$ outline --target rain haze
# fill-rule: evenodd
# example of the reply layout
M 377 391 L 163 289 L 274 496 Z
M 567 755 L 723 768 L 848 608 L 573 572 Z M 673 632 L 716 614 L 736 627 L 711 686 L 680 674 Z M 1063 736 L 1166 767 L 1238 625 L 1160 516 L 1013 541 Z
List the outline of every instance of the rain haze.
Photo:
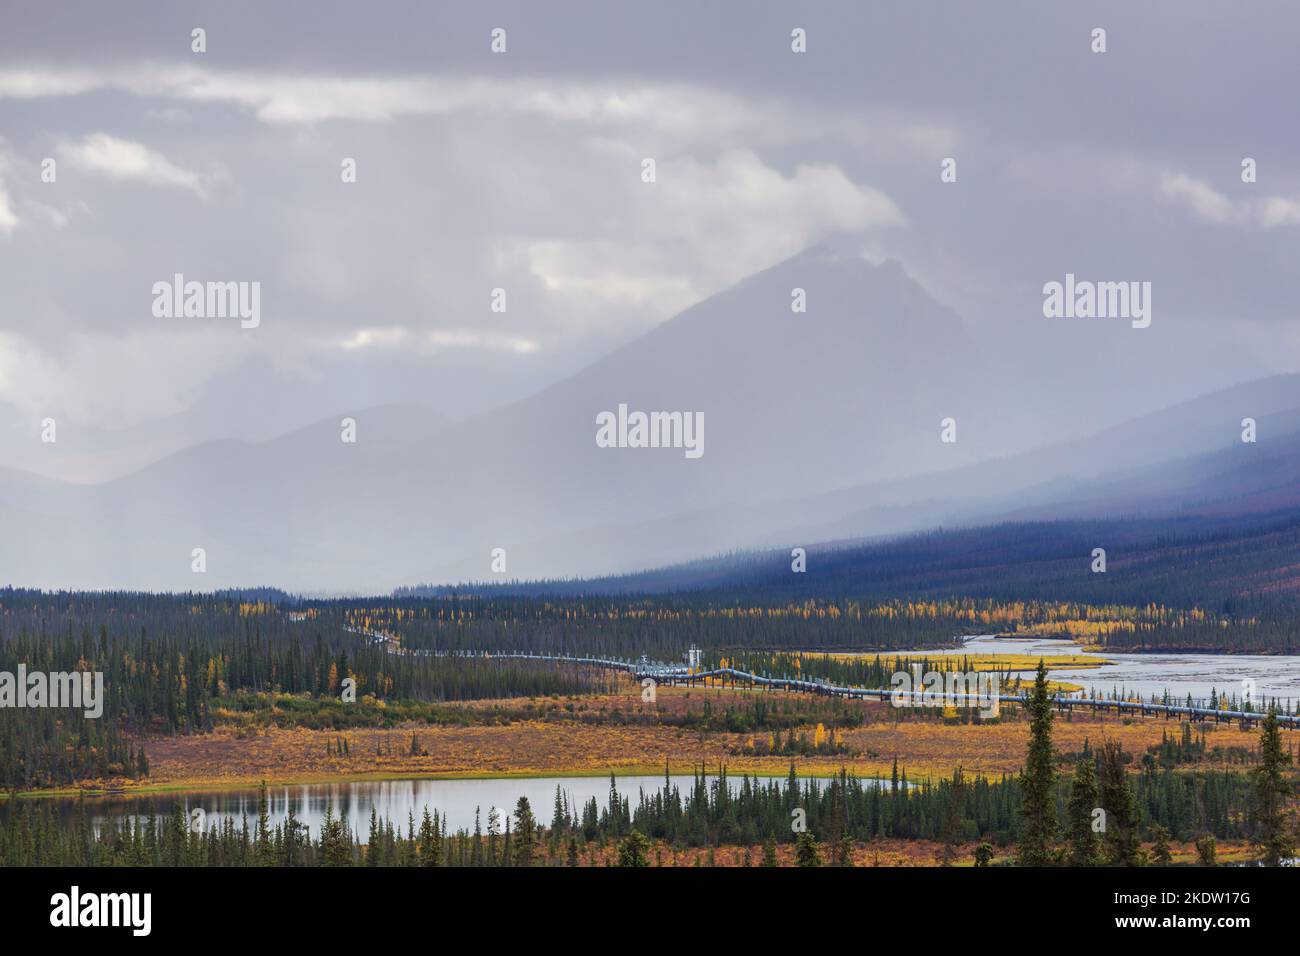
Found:
M 724 4 L 306 4 L 4 4 L 0 17 L 0 583 L 61 588 L 195 589 L 263 585 L 331 594 L 470 580 L 612 574 L 753 548 L 895 534 L 992 519 L 1170 512 L 1210 499 L 1246 416 L 1273 437 L 1300 426 L 1300 330 L 1293 284 L 1300 237 L 1300 137 L 1294 117 L 1300 11 L 1283 3 L 1180 5 L 1177 23 L 1160 6 L 839 2 Z M 1046 314 L 1047 285 L 1108 284 L 1125 315 Z M 696 447 L 638 447 L 626 417 L 640 411 L 700 423 Z M 257 291 L 257 312 L 185 315 L 189 282 Z M 616 421 L 610 443 L 598 434 L 602 414 Z

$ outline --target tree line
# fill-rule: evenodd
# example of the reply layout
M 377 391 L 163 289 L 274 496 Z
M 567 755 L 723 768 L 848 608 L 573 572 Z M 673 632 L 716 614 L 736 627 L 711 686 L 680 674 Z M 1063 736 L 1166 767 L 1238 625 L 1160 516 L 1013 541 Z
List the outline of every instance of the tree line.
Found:
M 1170 863 L 1169 838 L 1196 834 L 1200 862 L 1213 863 L 1215 836 L 1245 836 L 1255 845 L 1259 862 L 1275 866 L 1295 856 L 1295 830 L 1289 807 L 1294 791 L 1290 752 L 1283 746 L 1276 712 L 1271 710 L 1261 724 L 1258 760 L 1249 772 L 1223 771 L 1225 778 L 1237 781 L 1231 792 L 1207 785 L 1212 776 L 1170 770 L 1170 759 L 1193 747 L 1187 730 L 1177 750 L 1171 749 L 1167 738 L 1155 752 L 1168 758 L 1159 778 L 1179 781 L 1172 787 L 1155 791 L 1144 785 L 1155 776 L 1156 759 L 1148 760 L 1143 774 L 1128 774 L 1124 752 L 1118 742 L 1107 740 L 1094 752 L 1088 746 L 1076 761 L 1063 808 L 1060 797 L 1063 785 L 1052 740 L 1053 704 L 1047 686 L 1046 669 L 1040 660 L 1035 682 L 1026 704 L 1030 719 L 1030 739 L 1021 779 L 1017 860 L 1023 866 L 1132 866 Z M 1202 791 L 1192 803 L 1177 798 L 1180 789 L 1186 795 Z M 1187 809 L 1203 811 L 1200 816 L 1186 816 Z M 1152 842 L 1149 850 L 1143 846 L 1144 837 Z

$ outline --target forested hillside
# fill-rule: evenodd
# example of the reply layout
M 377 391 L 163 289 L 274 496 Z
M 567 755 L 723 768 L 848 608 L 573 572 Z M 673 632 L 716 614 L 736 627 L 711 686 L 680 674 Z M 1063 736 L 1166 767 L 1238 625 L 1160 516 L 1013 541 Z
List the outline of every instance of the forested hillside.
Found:
M 806 546 L 806 570 L 797 574 L 789 551 L 746 552 L 639 574 L 582 581 L 549 581 L 461 587 L 501 605 L 515 599 L 613 601 L 618 594 L 636 594 L 649 603 L 668 601 L 688 606 L 869 605 L 888 601 L 991 604 L 1075 604 L 1096 607 L 1159 608 L 1184 614 L 1177 628 L 1155 619 L 1096 636 L 1101 643 L 1124 649 L 1184 648 L 1278 652 L 1300 647 L 1300 512 L 1288 511 L 1269 515 L 1019 523 L 939 531 L 878 542 L 834 542 Z M 414 588 L 398 592 L 400 597 L 455 595 L 451 588 Z M 1105 549 L 1105 572 L 1094 571 L 1094 549 Z M 1005 626 L 1037 624 L 1032 613 Z

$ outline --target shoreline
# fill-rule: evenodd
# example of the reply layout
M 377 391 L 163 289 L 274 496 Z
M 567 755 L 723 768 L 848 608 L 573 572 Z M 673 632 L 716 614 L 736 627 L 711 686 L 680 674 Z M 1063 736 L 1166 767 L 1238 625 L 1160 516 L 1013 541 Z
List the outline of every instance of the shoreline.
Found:
M 584 768 L 575 770 L 463 771 L 419 773 L 403 772 L 370 772 L 318 775 L 291 775 L 285 778 L 252 778 L 236 780 L 171 782 L 123 788 L 64 788 L 0 793 L 0 804 L 12 799 L 74 799 L 79 797 L 102 798 L 134 798 L 171 793 L 209 793 L 257 790 L 263 781 L 270 787 L 305 786 L 333 784 L 427 780 L 520 780 L 553 778 L 598 779 L 664 775 L 664 766 L 634 766 L 612 766 L 602 771 Z M 795 767 L 798 778 L 830 779 L 838 775 L 839 770 L 815 767 L 804 770 Z M 788 768 L 782 773 L 728 769 L 728 776 L 783 778 L 788 774 Z M 699 771 L 699 765 L 684 769 L 669 762 L 667 773 L 672 776 L 689 776 Z M 860 778 L 878 779 L 874 774 L 861 774 L 848 770 Z M 718 776 L 715 768 L 704 771 L 709 776 Z

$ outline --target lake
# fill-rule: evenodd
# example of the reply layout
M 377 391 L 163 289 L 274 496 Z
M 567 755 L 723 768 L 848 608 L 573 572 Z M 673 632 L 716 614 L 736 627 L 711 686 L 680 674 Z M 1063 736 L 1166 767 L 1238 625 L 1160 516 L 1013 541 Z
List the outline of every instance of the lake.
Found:
M 414 817 L 417 830 L 425 807 L 444 814 L 452 831 L 474 828 L 476 808 L 480 813 L 480 823 L 486 834 L 489 808 L 499 807 L 503 816 L 513 813 L 520 796 L 527 796 L 537 820 L 548 826 L 552 818 L 557 785 L 567 797 L 572 812 L 580 815 L 582 805 L 593 797 L 602 809 L 608 806 L 611 778 L 607 775 L 591 777 L 493 778 L 479 779 L 414 779 L 350 782 L 270 787 L 268 791 L 271 825 L 285 821 L 291 805 L 298 820 L 308 825 L 316 837 L 327 806 L 332 806 L 336 817 L 345 812 L 352 829 L 365 837 L 372 807 L 378 815 L 406 828 L 408 813 Z M 134 814 L 140 820 L 153 813 L 163 819 L 173 813 L 178 801 L 188 817 L 197 808 L 204 812 L 205 828 L 231 817 L 237 829 L 246 815 L 251 829 L 257 825 L 258 790 L 250 789 L 139 795 L 112 795 L 84 798 L 91 822 L 97 826 L 108 815 Z M 664 775 L 616 777 L 618 790 L 635 808 L 642 788 L 649 794 L 664 787 Z M 77 812 L 77 798 L 49 798 L 68 819 Z M 686 796 L 694 785 L 694 776 L 673 774 L 669 779 Z M 733 791 L 740 789 L 741 777 L 728 775 L 728 783 Z M 783 786 L 785 778 L 757 778 L 764 784 L 773 779 Z M 711 783 L 717 775 L 707 775 Z M 881 784 L 889 781 L 863 781 Z

